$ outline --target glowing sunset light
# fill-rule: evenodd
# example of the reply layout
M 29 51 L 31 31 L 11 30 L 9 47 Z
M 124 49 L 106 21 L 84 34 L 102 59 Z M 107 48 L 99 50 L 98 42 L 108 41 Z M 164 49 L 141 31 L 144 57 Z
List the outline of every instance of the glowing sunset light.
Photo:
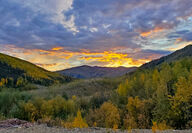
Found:
M 9 45 L 10 52 L 9 54 L 20 58 L 24 56 L 25 56 L 25 60 L 32 62 L 35 64 L 48 70 L 54 71 L 62 69 L 71 67 L 78 66 L 78 63 L 84 63 L 92 65 L 92 62 L 96 62 L 97 64 L 101 64 L 102 66 L 111 67 L 115 67 L 122 66 L 126 67 L 139 66 L 151 60 L 149 59 L 135 59 L 131 58 L 128 54 L 122 53 L 117 53 L 112 51 L 96 52 L 92 52 L 87 50 L 83 50 L 76 52 L 66 50 L 58 51 L 62 49 L 58 49 L 56 50 L 50 49 L 52 50 L 32 49 L 26 49 L 15 47 L 11 45 Z M 69 62 L 77 62 L 73 64 L 75 65 L 68 65 L 72 63 Z
M 154 34 L 155 33 L 156 33 L 160 32 L 164 30 L 164 28 L 158 27 L 153 28 L 155 29 L 145 32 L 141 32 L 140 36 L 141 35 L 143 37 L 148 37 Z
M 62 50 L 64 48 L 62 47 L 54 47 L 56 48 L 52 48 L 52 50 L 57 51 Z

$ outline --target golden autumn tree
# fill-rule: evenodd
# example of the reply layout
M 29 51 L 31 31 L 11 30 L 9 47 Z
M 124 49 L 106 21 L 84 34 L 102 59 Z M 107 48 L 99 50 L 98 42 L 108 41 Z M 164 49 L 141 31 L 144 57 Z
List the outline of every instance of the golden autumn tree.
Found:
M 186 127 L 191 127 L 191 119 L 190 119 L 192 115 L 191 109 L 192 93 L 192 83 L 191 85 L 192 78 L 192 74 L 190 74 L 188 78 L 182 77 L 179 78 L 177 83 L 176 84 L 176 91 L 175 96 L 172 97 L 171 105 L 172 103 L 171 110 L 171 125 L 174 126 L 178 126 L 179 128 Z
M 105 119 L 105 126 L 108 128 L 113 128 L 116 127 L 117 129 L 120 122 L 120 117 L 118 109 L 116 106 L 109 102 L 105 102 L 101 107 L 100 110 L 103 114 L 105 116 L 103 116 Z
M 128 90 L 128 80 L 124 81 L 126 82 L 120 84 L 117 90 L 117 92 L 120 96 L 125 97 L 127 96 Z
M 117 129 L 119 125 L 120 121 L 120 116 L 118 108 L 110 102 L 105 102 L 99 109 L 91 110 L 90 111 L 87 120 L 88 118 L 89 124 L 91 125 L 100 127 L 104 127 Z M 93 123 L 90 122 L 91 120 Z
M 134 97 L 130 97 L 129 99 L 128 97 L 127 112 L 127 113 L 124 119 L 124 127 L 129 129 L 144 128 L 148 128 L 149 124 L 149 117 L 147 111 L 147 104 L 145 104 L 149 101 L 143 101 L 138 98 L 139 97 L 132 98 Z
M 84 128 L 88 127 L 87 123 L 86 123 L 85 119 L 82 118 L 81 112 L 82 111 L 78 110 L 77 115 L 74 120 L 73 123 L 73 127 L 78 128 Z

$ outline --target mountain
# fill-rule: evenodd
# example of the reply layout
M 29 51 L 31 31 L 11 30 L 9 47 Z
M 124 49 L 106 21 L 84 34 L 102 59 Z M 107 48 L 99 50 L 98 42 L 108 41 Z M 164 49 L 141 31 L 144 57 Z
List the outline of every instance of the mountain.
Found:
M 59 71 L 57 72 L 61 74 L 70 76 L 76 78 L 80 78 L 84 79 L 91 78 L 108 77 L 114 77 L 121 76 L 127 73 L 134 71 L 137 68 L 135 67 L 129 67 L 131 68 L 123 67 L 104 67 L 92 66 L 94 67 L 90 66 L 84 65 L 83 66 L 75 67 Z
M 67 69 L 59 71 L 56 71 L 61 74 L 70 76 L 76 78 L 81 78 L 85 79 L 90 78 L 107 77 L 114 77 L 121 76 L 128 73 L 132 72 L 136 70 L 136 67 L 127 68 L 125 67 L 116 67 L 118 68 L 112 67 L 101 67 L 95 66 L 93 67 L 85 65 L 83 66 L 81 66 Z M 140 67 L 138 68 L 143 69 L 154 68 L 154 67 L 159 65 L 165 62 L 169 63 L 172 62 L 173 62 L 182 58 L 188 57 L 192 57 L 192 45 L 188 45 L 182 49 L 178 50 L 167 56 L 162 57 L 159 59 L 154 60 L 148 63 L 144 64 Z
M 0 53 L 0 86 L 7 84 L 12 84 L 16 85 L 28 82 L 33 83 L 45 85 L 49 85 L 53 83 L 64 82 L 69 81 L 71 78 L 67 76 L 60 75 L 60 74 L 48 71 L 31 63 L 14 57 L 3 54 Z
M 192 57 L 192 45 L 189 45 L 187 46 L 182 49 L 178 50 L 167 56 L 162 57 L 159 59 L 154 60 L 141 66 L 140 68 L 144 69 L 148 68 L 152 68 L 165 62 L 169 63 L 180 59 L 183 58 L 188 57 Z

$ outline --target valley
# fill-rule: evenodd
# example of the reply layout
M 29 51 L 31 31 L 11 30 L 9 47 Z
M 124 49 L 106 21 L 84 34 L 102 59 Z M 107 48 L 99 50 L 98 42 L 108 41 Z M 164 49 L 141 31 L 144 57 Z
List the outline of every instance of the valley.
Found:
M 121 76 L 106 78 L 100 77 L 88 79 L 80 79 L 68 76 L 70 75 L 64 76 L 54 72 L 47 71 L 27 62 L 5 55 L 1 55 L 0 62 L 0 69 L 9 72 L 13 71 L 18 72 L 11 75 L 8 73 L 1 73 L 0 106 L 0 119 L 2 120 L 12 118 L 16 118 L 36 123 L 44 124 L 55 127 L 74 128 L 78 128 L 97 127 L 128 130 L 133 129 L 146 129 L 159 130 L 182 129 L 190 129 L 191 116 L 192 114 L 190 106 L 191 96 L 192 60 L 191 56 L 192 50 L 192 46 L 190 45 L 183 49 L 175 52 L 167 56 L 151 62 Z M 26 79 L 18 86 L 18 78 Z M 45 127 L 42 132 L 53 129 Z M 12 132 L 17 132 L 23 129 L 13 129 Z M 42 76 L 40 77 L 33 75 L 38 72 Z M 9 78 L 13 78 L 13 82 L 11 85 Z M 66 131 L 67 130 L 62 128 L 60 132 Z M 33 130 L 33 127 L 24 131 Z M 21 61 L 24 65 L 18 65 Z M 48 82 L 47 86 L 44 84 Z M 5 65 L 10 67 L 4 67 Z

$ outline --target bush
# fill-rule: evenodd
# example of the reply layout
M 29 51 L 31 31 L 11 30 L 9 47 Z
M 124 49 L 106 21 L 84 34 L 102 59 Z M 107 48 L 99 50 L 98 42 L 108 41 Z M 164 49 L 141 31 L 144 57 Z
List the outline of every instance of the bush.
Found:
M 87 115 L 87 119 L 88 121 L 90 126 L 94 126 L 96 122 L 96 124 L 97 126 L 102 127 L 112 128 L 115 127 L 117 128 L 119 126 L 120 122 L 120 116 L 118 108 L 116 106 L 109 102 L 105 102 L 99 109 L 91 110 L 90 111 L 88 117 Z
M 30 95 L 25 93 L 21 93 L 21 92 L 10 89 L 9 90 L 5 90 L 0 93 L 0 113 L 1 113 L 6 117 L 14 117 L 18 115 L 14 113 L 17 113 L 19 109 L 19 105 L 21 101 L 26 101 L 32 96 Z

